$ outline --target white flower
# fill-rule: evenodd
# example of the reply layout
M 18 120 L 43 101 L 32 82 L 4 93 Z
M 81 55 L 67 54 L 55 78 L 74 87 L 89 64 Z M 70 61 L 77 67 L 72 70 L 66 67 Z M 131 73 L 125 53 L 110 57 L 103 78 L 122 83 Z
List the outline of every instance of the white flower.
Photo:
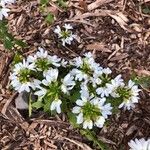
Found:
M 112 73 L 113 72 L 109 69 L 111 68 L 104 68 L 102 71 L 103 73 L 107 75 Z
M 51 104 L 50 109 L 51 111 L 56 110 L 56 111 L 59 115 L 61 113 L 61 109 L 60 106 L 62 103 L 63 102 L 59 99 L 54 100 Z
M 88 52 L 83 55 L 88 58 L 92 58 L 93 60 L 93 54 L 90 52 Z
M 112 114 L 111 110 L 112 110 L 111 104 L 109 103 L 105 104 L 106 100 L 106 98 L 93 98 L 91 101 L 91 103 L 95 104 L 93 105 L 97 105 L 97 106 L 101 111 L 102 116 L 106 119 L 108 118 L 109 117 L 107 116 Z
M 73 81 L 74 79 L 74 77 L 69 74 L 67 74 L 62 81 L 61 89 L 65 94 L 69 94 L 69 90 L 72 90 L 75 85 L 75 81 Z
M 77 117 L 77 124 L 79 124 L 83 123 L 83 113 L 81 112 Z
M 57 67 L 59 67 L 61 65 L 60 62 L 62 60 L 55 55 L 52 56 L 49 56 L 49 59 L 52 64 Z
M 68 61 L 67 61 L 64 59 L 62 59 L 61 62 L 61 66 L 63 67 L 67 67 Z
M 125 85 L 125 84 L 121 76 L 122 75 L 118 75 L 118 76 L 111 80 L 111 83 L 109 83 L 108 82 L 107 87 L 112 90 L 111 91 L 110 95 L 115 98 L 120 96 L 119 95 L 117 92 L 117 89 L 121 87 L 124 87 Z
M 123 80 L 121 75 L 119 75 L 115 77 L 111 82 L 111 84 L 115 87 L 124 86 L 124 80 Z
M 83 64 L 83 59 L 80 57 L 75 57 L 77 58 L 73 58 L 70 62 L 70 64 L 78 68 L 82 66 Z
M 130 148 L 130 150 L 150 150 L 150 139 L 146 141 L 144 138 L 138 139 L 136 138 L 135 140 L 131 140 L 128 144 Z
M 83 123 L 83 128 L 85 129 L 89 128 L 87 129 L 92 129 L 93 127 L 93 121 L 91 120 L 85 120 Z
M 103 127 L 105 122 L 105 118 L 103 116 L 99 116 L 96 120 L 95 125 L 100 128 L 102 128 Z
M 11 82 L 10 84 L 12 85 L 14 89 L 20 93 L 24 91 L 30 92 L 30 88 L 33 88 L 34 90 L 36 84 L 37 87 L 40 83 L 41 82 L 34 79 L 33 80 L 30 76 L 30 72 L 35 69 L 34 68 L 34 66 L 33 65 L 28 63 L 27 61 L 26 63 L 24 59 L 22 64 L 21 62 L 15 65 L 13 71 L 13 72 L 10 76 Z
M 37 57 L 40 58 L 46 58 L 48 56 L 48 52 L 43 49 L 44 48 L 39 47 L 38 50 L 39 50 L 36 54 Z
M 16 75 L 17 74 L 22 70 L 24 69 L 35 70 L 34 65 L 30 64 L 24 60 L 23 60 L 22 64 L 21 62 L 17 64 L 15 64 L 13 71 Z
M 57 25 L 54 31 L 54 33 L 58 34 L 59 38 L 63 35 L 61 35 L 61 30 L 60 26 Z
M 127 98 L 125 98 L 127 97 L 123 98 L 123 102 L 119 105 L 119 109 L 120 108 L 124 107 L 124 109 L 130 110 L 130 109 L 135 107 L 135 103 L 138 103 L 139 97 L 139 91 L 141 91 L 140 88 L 139 90 L 137 85 L 135 85 L 135 83 L 133 81 L 129 80 L 128 84 L 129 85 L 124 88 L 128 93 Z
M 89 52 L 84 54 L 85 58 L 77 57 L 70 61 L 70 64 L 75 67 L 77 68 L 72 69 L 71 74 L 75 76 L 75 80 L 80 81 L 88 82 L 92 83 L 93 87 L 95 87 L 101 83 L 101 79 L 99 78 L 99 74 L 98 74 L 101 70 L 101 74 L 103 74 L 102 69 L 98 63 L 96 63 L 91 52 Z
M 29 92 L 30 90 L 29 86 L 30 87 L 31 87 L 30 82 L 21 83 L 19 79 L 16 75 L 17 74 L 12 73 L 14 74 L 11 74 L 9 78 L 10 78 L 11 82 L 10 84 L 12 85 L 14 89 L 20 93 L 23 91 L 25 91 Z
M 57 26 L 54 31 L 58 36 L 60 39 L 61 37 L 62 44 L 64 47 L 66 43 L 67 44 L 71 45 L 71 43 L 76 37 L 76 35 L 72 34 L 72 31 L 70 31 L 74 28 L 69 24 L 66 24 L 63 26 L 65 30 L 63 30 L 60 28 L 61 27 L 57 25 Z
M 28 62 L 33 64 L 38 71 L 43 71 L 43 73 L 44 75 L 46 71 L 53 65 L 57 67 L 61 66 L 60 65 L 60 60 L 62 60 L 55 55 L 53 56 L 48 55 L 48 52 L 44 50 L 45 49 L 39 47 L 37 53 L 33 56 L 29 55 L 31 56 L 28 56 L 27 60 Z
M 11 10 L 7 8 L 2 7 L 4 8 L 0 8 L 0 20 L 4 19 L 2 18 L 4 17 L 8 17 L 8 12 Z
M 3 7 L 7 4 L 11 4 L 15 2 L 17 0 L 1 0 L 0 3 L 0 5 L 4 6 Z
M 75 38 L 76 36 L 71 33 L 69 37 L 63 38 L 61 39 L 63 47 L 64 45 L 65 47 L 65 44 L 71 45 L 71 43 Z
M 88 80 L 88 75 L 80 70 L 76 69 L 72 69 L 70 72 L 71 75 L 75 76 L 75 80 L 79 81 L 83 81 L 84 79 L 84 81 Z
M 50 82 L 55 82 L 56 81 L 58 77 L 58 72 L 59 74 L 58 69 L 50 69 L 50 71 L 49 69 L 45 75 L 45 79 L 42 80 L 42 83 L 46 86 L 48 86 L 52 83 Z
M 112 92 L 111 88 L 110 88 L 106 86 L 104 87 L 100 87 L 96 89 L 96 93 L 99 95 L 101 95 L 101 97 L 106 97 L 104 96 L 108 97 L 111 93 Z
M 90 78 L 90 82 L 91 82 L 93 87 L 96 88 L 98 86 L 96 85 L 100 85 L 102 82 L 103 81 L 99 78 L 97 78 L 92 77 Z
M 74 28 L 69 24 L 65 24 L 63 27 L 67 30 L 70 30 Z
M 86 129 L 92 129 L 94 125 L 95 125 L 101 128 L 103 127 L 105 121 L 105 117 L 106 119 L 109 117 L 107 116 L 112 114 L 111 110 L 112 108 L 109 103 L 107 104 L 105 104 L 106 100 L 105 98 L 93 98 L 93 95 L 90 96 L 88 91 L 87 88 L 82 88 L 81 92 L 80 90 L 81 95 L 81 99 L 78 99 L 76 102 L 77 106 L 75 106 L 72 110 L 73 113 L 78 114 L 77 117 L 77 124 L 83 124 L 83 128 Z
M 38 87 L 39 91 L 38 89 L 34 94 L 34 95 L 38 95 L 37 96 L 42 98 L 43 97 L 46 95 L 47 91 L 48 90 L 40 86 Z

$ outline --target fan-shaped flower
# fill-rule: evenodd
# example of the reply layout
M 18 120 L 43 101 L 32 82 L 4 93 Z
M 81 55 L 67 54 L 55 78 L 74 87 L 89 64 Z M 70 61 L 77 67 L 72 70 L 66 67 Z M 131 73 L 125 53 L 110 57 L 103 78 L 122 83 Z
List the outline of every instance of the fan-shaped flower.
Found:
M 130 109 L 135 107 L 135 103 L 138 103 L 139 97 L 139 92 L 142 90 L 138 89 L 138 86 L 136 85 L 135 84 L 132 80 L 129 80 L 128 85 L 124 87 L 117 90 L 117 91 L 119 95 L 123 100 L 123 101 L 119 106 L 119 108 L 122 108 L 130 110 Z
M 74 107 L 72 111 L 73 113 L 78 114 L 77 117 L 77 124 L 83 124 L 83 128 L 87 129 L 92 129 L 93 127 L 94 126 L 103 127 L 105 120 L 106 117 L 107 119 L 109 114 L 110 116 L 112 107 L 111 108 L 110 104 L 105 104 L 106 100 L 105 98 L 100 99 L 102 98 L 93 97 L 93 95 L 90 96 L 88 91 L 85 89 L 86 90 L 81 90 L 81 99 L 78 99 L 76 102 L 77 106 Z
M 72 34 L 72 31 L 70 31 L 74 28 L 69 24 L 66 24 L 62 27 L 64 27 L 64 30 L 61 29 L 60 26 L 57 26 L 54 31 L 58 36 L 61 40 L 62 41 L 62 45 L 65 46 L 65 44 L 67 44 L 71 45 L 71 43 L 76 37 L 76 35 Z
M 128 144 L 130 148 L 130 150 L 150 150 L 150 139 L 148 140 L 143 139 L 145 138 L 138 139 L 136 138 L 135 140 L 131 140 Z
M 21 62 L 15 65 L 13 71 L 13 72 L 10 76 L 11 81 L 11 85 L 15 88 L 14 89 L 20 93 L 24 91 L 30 92 L 30 88 L 31 88 L 35 89 L 37 85 L 38 86 L 41 82 L 40 81 L 33 78 L 31 78 L 31 74 L 33 70 L 34 71 L 35 70 L 33 65 L 28 63 L 27 61 L 26 63 L 24 59 L 22 64 Z

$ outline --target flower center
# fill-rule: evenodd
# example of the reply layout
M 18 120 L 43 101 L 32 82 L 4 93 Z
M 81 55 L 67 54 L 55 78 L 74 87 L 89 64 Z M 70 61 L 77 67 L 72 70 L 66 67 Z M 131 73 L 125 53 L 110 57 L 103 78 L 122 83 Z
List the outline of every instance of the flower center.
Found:
M 106 75 L 104 74 L 100 77 L 101 81 L 101 84 L 99 84 L 103 87 L 105 87 L 107 83 L 108 83 L 112 80 Z
M 31 72 L 32 71 L 26 68 L 25 69 L 21 69 L 19 73 L 19 79 L 21 83 L 23 83 L 28 82 L 30 77 Z
M 86 102 L 86 104 L 82 107 L 83 117 L 88 120 L 88 119 L 92 120 L 96 120 L 96 119 L 101 113 L 100 114 L 100 109 L 95 105 L 91 104 L 90 102 Z
M 70 36 L 71 32 L 69 31 L 61 31 L 61 34 L 64 39 L 68 38 Z
M 89 75 L 90 77 L 92 74 L 92 72 L 86 59 L 84 59 L 83 62 L 82 67 L 81 67 L 83 72 Z
M 50 66 L 49 67 L 49 63 L 47 59 L 45 58 L 38 58 L 35 64 L 36 64 L 36 65 L 40 70 L 45 71 L 43 70 L 48 70 Z
M 130 100 L 129 99 L 132 95 L 131 91 L 130 90 L 130 89 L 123 87 L 121 89 L 121 87 L 117 89 L 117 92 L 122 99 L 123 97 L 124 101 Z

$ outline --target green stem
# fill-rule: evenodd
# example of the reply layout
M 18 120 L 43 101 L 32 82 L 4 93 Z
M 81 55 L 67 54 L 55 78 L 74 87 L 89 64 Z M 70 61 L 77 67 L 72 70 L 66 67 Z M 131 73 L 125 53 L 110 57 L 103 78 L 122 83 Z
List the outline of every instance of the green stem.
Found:
M 29 118 L 31 116 L 32 112 L 32 101 L 31 94 L 30 92 L 29 101 Z
M 84 134 L 87 138 L 89 140 L 93 141 L 93 143 L 95 143 L 100 149 L 101 150 L 109 150 L 107 146 L 106 148 L 106 145 L 101 141 L 99 141 L 94 132 L 93 134 L 92 131 L 88 130 L 80 130 L 81 134 L 83 135 Z

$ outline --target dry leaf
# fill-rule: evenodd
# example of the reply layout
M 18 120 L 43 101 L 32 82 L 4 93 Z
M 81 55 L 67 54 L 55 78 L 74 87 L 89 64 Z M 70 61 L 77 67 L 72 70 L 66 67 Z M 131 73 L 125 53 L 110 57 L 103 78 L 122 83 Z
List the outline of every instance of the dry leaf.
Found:
M 79 5 L 84 9 L 82 10 L 87 11 L 88 10 L 87 5 L 87 4 L 84 0 L 80 0 L 79 3 Z
M 88 44 L 86 47 L 87 50 L 96 50 L 104 52 L 106 52 L 110 53 L 112 51 L 110 50 L 107 48 L 106 48 L 104 44 L 100 43 L 95 42 L 97 43 Z
M 109 3 L 114 0 L 96 0 L 96 1 L 88 5 L 88 10 L 90 11 L 95 9 L 104 4 Z
M 146 76 L 150 76 L 150 71 L 145 70 L 141 70 L 135 69 L 134 70 L 137 74 L 139 76 L 144 76 L 142 75 Z
M 110 59 L 110 61 L 113 61 L 120 60 L 124 59 L 128 57 L 128 54 L 124 53 L 126 54 L 121 54 Z

